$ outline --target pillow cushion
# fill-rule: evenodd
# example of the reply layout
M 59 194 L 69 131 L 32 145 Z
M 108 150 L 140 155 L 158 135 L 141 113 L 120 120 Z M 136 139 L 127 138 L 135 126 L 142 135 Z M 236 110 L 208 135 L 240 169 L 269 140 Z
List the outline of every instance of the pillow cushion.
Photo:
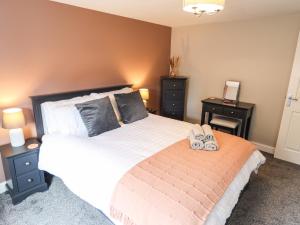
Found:
M 86 137 L 88 136 L 88 132 L 83 122 L 79 112 L 75 106 L 77 104 L 97 99 L 103 98 L 109 96 L 111 103 L 119 121 L 121 120 L 117 105 L 115 100 L 113 94 L 122 93 L 128 93 L 133 91 L 133 89 L 127 87 L 122 89 L 108 92 L 98 93 L 92 93 L 89 95 L 81 96 L 63 100 L 45 102 L 41 104 L 41 110 L 43 122 L 44 132 L 46 134 L 59 134 L 81 136 Z
M 98 135 L 107 131 L 109 131 L 120 127 L 120 125 L 115 114 L 111 103 L 109 97 L 104 98 L 90 101 L 75 105 L 78 110 L 85 125 L 88 131 L 88 136 L 91 137 Z
M 149 115 L 145 107 L 139 91 L 135 91 L 130 93 L 124 94 L 115 94 L 115 99 L 117 103 L 118 107 L 122 120 L 125 124 L 131 123 L 145 118 Z
M 121 116 L 118 110 L 118 107 L 115 99 L 114 94 L 129 93 L 133 91 L 133 89 L 131 88 L 126 87 L 119 90 L 107 92 L 101 93 L 92 93 L 91 96 L 99 98 L 103 98 L 104 97 L 109 96 L 111 103 L 116 114 L 118 120 L 121 121 Z
M 52 134 L 57 133 L 55 134 L 71 135 L 81 137 L 88 137 L 88 132 L 86 128 L 79 112 L 75 106 L 76 105 L 65 105 L 67 106 L 62 106 L 56 107 L 50 112 L 52 112 L 51 116 L 53 117 L 55 122 L 51 123 L 51 126 L 49 126 L 48 131 Z
M 41 104 L 41 108 L 44 130 L 44 134 L 60 134 L 69 135 L 84 136 L 88 137 L 88 133 L 83 123 L 80 115 L 78 111 L 75 106 L 75 104 L 83 103 L 84 102 L 94 100 L 100 97 L 91 96 L 85 95 L 87 96 L 76 97 L 71 99 L 45 102 Z

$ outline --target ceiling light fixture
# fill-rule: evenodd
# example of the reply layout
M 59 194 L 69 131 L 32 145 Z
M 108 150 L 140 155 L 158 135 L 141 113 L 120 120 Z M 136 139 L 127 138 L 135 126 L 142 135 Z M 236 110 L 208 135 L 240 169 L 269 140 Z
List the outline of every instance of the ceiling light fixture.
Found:
M 201 16 L 202 14 L 206 14 L 211 15 L 221 11 L 224 9 L 225 1 L 226 0 L 183 0 L 183 10 L 187 12 L 192 13 L 197 16 Z

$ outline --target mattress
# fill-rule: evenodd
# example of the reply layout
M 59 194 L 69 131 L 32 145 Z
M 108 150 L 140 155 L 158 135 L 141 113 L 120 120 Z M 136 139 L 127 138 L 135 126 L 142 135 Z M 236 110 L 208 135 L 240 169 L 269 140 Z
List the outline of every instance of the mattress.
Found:
M 67 187 L 78 196 L 106 214 L 109 218 L 110 200 L 116 185 L 123 175 L 136 164 L 172 144 L 187 137 L 190 131 L 191 124 L 150 114 L 149 117 L 131 124 L 123 125 L 119 128 L 91 138 L 60 135 L 45 135 L 40 150 L 39 168 L 61 178 Z M 230 185 L 221 200 L 217 203 L 206 221 L 205 225 L 223 225 L 237 202 L 241 191 L 247 183 L 252 172 L 256 170 L 266 160 L 259 151 L 255 151 L 251 156 Z M 111 220 L 117 225 L 118 222 Z

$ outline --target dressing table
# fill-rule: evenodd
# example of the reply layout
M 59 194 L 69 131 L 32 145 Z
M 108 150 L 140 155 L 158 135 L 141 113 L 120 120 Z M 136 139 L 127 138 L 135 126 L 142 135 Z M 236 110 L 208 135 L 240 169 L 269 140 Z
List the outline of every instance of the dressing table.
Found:
M 251 122 L 253 111 L 255 105 L 251 103 L 242 102 L 238 102 L 235 104 L 230 104 L 224 103 L 223 99 L 215 98 L 210 98 L 202 100 L 203 105 L 202 108 L 201 125 L 202 125 L 206 122 L 206 118 L 208 123 L 210 122 L 214 114 L 233 118 L 238 119 L 241 121 L 241 128 L 240 135 L 238 136 L 248 139 Z

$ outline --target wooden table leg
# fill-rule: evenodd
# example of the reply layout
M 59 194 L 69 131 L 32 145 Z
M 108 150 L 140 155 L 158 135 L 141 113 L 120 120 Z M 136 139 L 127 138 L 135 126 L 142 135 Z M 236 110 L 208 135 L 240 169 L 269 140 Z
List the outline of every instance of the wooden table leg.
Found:
M 245 132 L 245 139 L 247 139 L 248 141 L 250 127 L 251 121 L 252 116 L 250 116 L 247 121 L 247 124 Z
M 208 123 L 210 126 L 210 122 L 212 119 L 212 113 L 210 111 L 208 114 Z
M 241 131 L 239 136 L 243 138 L 245 138 L 245 132 L 247 125 L 247 119 L 245 116 L 242 120 Z
M 206 111 L 202 108 L 201 122 L 201 126 L 202 125 L 205 123 Z

